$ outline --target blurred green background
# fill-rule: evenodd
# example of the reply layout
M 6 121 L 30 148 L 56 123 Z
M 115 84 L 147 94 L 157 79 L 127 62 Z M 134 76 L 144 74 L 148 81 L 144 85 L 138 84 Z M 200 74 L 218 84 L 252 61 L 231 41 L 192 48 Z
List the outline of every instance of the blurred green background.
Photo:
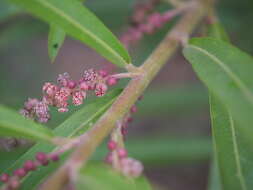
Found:
M 207 91 L 197 79 L 190 66 L 184 59 L 179 51 L 155 79 L 144 95 L 143 100 L 138 103 L 138 112 L 134 117 L 134 121 L 129 128 L 128 143 L 130 154 L 145 163 L 145 173 L 156 188 L 172 190 L 202 190 L 207 189 L 208 183 L 209 164 L 212 150 L 211 145 L 209 112 Z M 67 38 L 57 57 L 55 64 L 50 63 L 47 52 L 47 45 L 48 25 L 26 14 L 22 10 L 9 5 L 5 0 L 0 0 L 0 103 L 16 109 L 20 109 L 27 97 L 40 97 L 42 84 L 47 81 L 55 81 L 58 74 L 68 71 L 75 80 L 79 78 L 83 70 L 89 68 L 103 68 L 105 60 L 92 50 L 74 40 Z M 252 23 L 253 15 L 253 0 L 222 0 L 217 3 L 218 15 L 231 37 L 232 43 L 251 54 L 253 53 Z M 135 2 L 134 0 L 87 0 L 86 4 L 117 36 L 128 27 L 128 20 Z M 147 36 L 139 43 L 131 47 L 130 52 L 136 65 L 141 64 L 161 40 L 173 23 L 172 22 L 152 36 Z M 0 156 L 0 171 L 21 153 L 25 150 L 21 148 L 7 152 L 1 149 Z M 52 121 L 48 123 L 48 127 L 53 127 L 60 123 L 72 113 L 60 114 L 54 112 Z M 97 152 L 93 159 L 102 159 L 106 153 L 104 145 Z M 158 9 L 162 11 L 169 8 L 168 3 L 162 3 Z M 124 86 L 127 81 L 122 81 L 119 86 Z M 195 35 L 201 35 L 201 27 Z

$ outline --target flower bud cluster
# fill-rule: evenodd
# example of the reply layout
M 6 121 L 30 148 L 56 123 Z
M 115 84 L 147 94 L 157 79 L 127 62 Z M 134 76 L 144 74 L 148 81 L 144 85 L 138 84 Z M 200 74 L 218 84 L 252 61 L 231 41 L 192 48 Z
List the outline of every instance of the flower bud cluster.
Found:
M 131 28 L 130 26 L 127 31 L 121 35 L 120 39 L 123 44 L 128 48 L 131 44 L 135 43 L 140 40 L 146 34 L 148 35 L 153 34 L 159 29 L 161 28 L 173 18 L 183 11 L 183 9 L 175 9 L 169 10 L 163 13 L 155 12 L 155 8 L 160 2 L 160 0 L 150 0 L 149 2 L 136 4 L 134 8 L 133 15 L 130 19 Z
M 59 155 L 57 154 L 51 153 L 53 154 L 47 154 L 43 152 L 38 152 L 35 156 L 35 160 L 29 160 L 25 161 L 22 167 L 15 170 L 12 175 L 6 174 L 8 173 L 3 173 L 0 177 L 0 181 L 5 184 L 3 190 L 17 190 L 21 185 L 21 180 L 29 173 L 38 169 L 38 167 L 43 166 L 47 166 L 51 160 L 52 161 L 55 162 L 59 160 Z
M 93 91 L 96 96 L 100 97 L 104 96 L 107 91 L 109 86 L 115 85 L 119 79 L 114 78 L 113 75 L 110 75 L 104 70 L 97 71 L 93 69 L 85 70 L 80 80 L 76 81 L 71 79 L 68 73 L 60 74 L 57 80 L 58 84 L 55 84 L 48 82 L 45 83 L 42 89 L 43 93 L 43 97 L 41 101 L 36 99 L 29 98 L 27 102 L 24 103 L 24 108 L 19 112 L 26 117 L 34 119 L 39 122 L 46 123 L 50 118 L 49 110 L 49 106 L 53 106 L 57 108 L 59 112 L 67 112 L 68 110 L 69 101 L 71 100 L 74 105 L 78 106 L 82 104 L 86 98 L 88 91 Z
M 143 3 L 139 3 L 134 6 L 133 15 L 131 17 L 131 22 L 134 26 L 135 25 L 142 23 L 145 19 L 147 15 L 154 11 L 155 7 L 160 3 L 160 0 L 150 0 L 150 1 Z
M 147 16 L 143 23 L 141 23 L 137 25 L 131 27 L 122 35 L 120 39 L 125 46 L 128 47 L 129 47 L 129 45 L 136 42 L 137 41 L 141 40 L 144 34 L 149 34 L 147 35 L 153 34 L 159 29 L 161 28 L 168 22 L 177 15 L 177 12 L 173 11 L 174 10 L 170 10 L 164 13 L 158 13 L 158 12 L 150 14 L 151 15 Z
M 108 164 L 113 164 L 115 157 L 113 156 L 116 156 L 116 159 L 118 163 L 116 169 L 118 170 L 124 175 L 128 177 L 138 177 L 142 174 L 143 170 L 143 166 L 141 162 L 132 158 L 128 157 L 128 154 L 126 149 L 119 147 L 115 141 L 111 140 L 110 140 L 107 145 L 109 151 L 110 151 L 105 160 Z

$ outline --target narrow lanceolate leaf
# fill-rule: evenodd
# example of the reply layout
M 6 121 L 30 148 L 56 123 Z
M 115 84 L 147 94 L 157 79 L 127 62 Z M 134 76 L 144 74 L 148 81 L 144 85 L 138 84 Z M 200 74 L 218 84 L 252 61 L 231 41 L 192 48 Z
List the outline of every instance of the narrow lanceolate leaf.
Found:
M 214 156 L 213 159 L 211 162 L 209 169 L 208 186 L 208 190 L 222 190 L 220 174 L 216 159 Z
M 84 107 L 77 111 L 61 124 L 53 131 L 55 135 L 66 137 L 72 137 L 77 135 L 81 132 L 83 133 L 91 127 L 95 122 L 109 107 L 113 102 L 117 96 L 122 90 L 114 90 L 103 97 L 98 99 L 92 103 L 84 105 Z M 37 171 L 32 172 L 32 174 L 28 174 L 23 180 L 22 186 L 21 190 L 33 190 L 37 189 L 37 185 L 42 182 L 42 180 L 58 167 L 60 163 L 53 163 L 46 167 L 41 168 Z M 39 143 L 32 147 L 24 154 L 9 167 L 5 172 L 10 173 L 16 169 L 16 168 L 21 167 L 26 160 L 30 160 L 34 159 L 36 152 L 40 151 L 48 153 L 56 150 L 56 147 L 51 145 Z M 61 156 L 61 160 L 64 161 L 65 156 Z
M 206 85 L 213 94 L 225 105 L 232 115 L 233 118 L 240 124 L 240 128 L 243 132 L 246 138 L 252 142 L 253 142 L 251 136 L 253 129 L 249 124 L 253 122 L 253 82 L 252 78 L 253 66 L 253 58 L 235 47 L 225 42 L 212 38 L 196 38 L 191 40 L 189 45 L 184 48 L 184 54 L 187 59 L 192 65 L 195 71 L 199 77 Z
M 31 139 L 37 141 L 45 141 L 50 142 L 54 136 L 52 132 L 52 131 L 41 125 L 36 123 L 29 119 L 25 118 L 15 111 L 12 110 L 4 106 L 0 105 L 0 136 L 17 137 L 22 138 L 26 138 Z
M 93 165 L 91 164 L 81 170 L 78 177 L 76 184 L 76 186 L 77 190 L 84 190 L 82 189 L 91 190 L 95 190 L 99 189 L 108 190 L 118 189 L 123 190 L 151 190 L 151 188 L 149 184 L 145 178 L 141 177 L 134 179 L 127 178 L 114 171 L 110 167 L 100 164 Z
M 73 0 L 21 0 L 9 0 L 23 7 L 30 12 L 35 15 L 49 23 L 55 24 L 63 29 L 69 35 L 95 49 L 99 53 L 106 58 L 115 64 L 119 66 L 123 67 L 130 62 L 130 58 L 127 52 L 123 46 L 111 32 L 107 28 L 95 15 L 82 5 L 81 1 Z
M 223 185 L 225 187 L 222 189 L 230 188 L 230 186 L 237 187 L 240 182 L 237 178 L 234 182 L 234 177 L 238 171 L 234 170 L 232 175 L 228 173 L 231 172 L 231 168 L 230 163 L 231 165 L 231 160 L 235 161 L 234 157 L 231 156 L 230 162 L 224 162 L 224 155 L 232 155 L 234 156 L 234 152 L 233 148 L 228 148 L 225 146 L 223 141 L 227 141 L 228 139 L 223 138 L 217 131 L 219 132 L 221 128 L 229 130 L 231 129 L 225 127 L 230 127 L 229 125 L 223 126 L 221 121 L 225 122 L 229 122 L 229 117 L 225 117 L 228 115 L 228 111 L 216 97 L 210 91 L 209 99 L 210 109 L 212 121 L 212 131 L 213 143 L 214 149 L 213 147 L 214 152 L 212 164 L 210 169 L 209 178 L 208 190 L 221 190 Z M 220 40 L 229 42 L 229 38 L 225 30 L 221 24 L 217 20 L 217 22 L 210 25 L 208 29 L 208 36 L 215 38 Z M 232 168 L 237 168 L 233 164 Z M 223 184 L 220 184 L 222 180 Z M 221 136 L 222 139 L 218 138 Z M 232 142 L 235 144 L 237 142 Z M 222 133 L 223 135 L 226 133 Z M 221 124 L 222 126 L 218 125 Z M 219 114 L 216 113 L 219 112 Z M 231 117 L 232 120 L 232 116 Z
M 55 24 L 51 24 L 49 29 L 48 44 L 48 52 L 51 62 L 54 62 L 57 55 L 65 39 L 66 34 L 65 34 L 64 30 L 59 27 L 54 25 Z
M 223 189 L 226 190 L 249 190 L 253 188 L 252 176 L 253 160 L 252 144 L 247 141 L 244 136 L 241 132 L 238 124 L 232 117 L 230 113 L 224 105 L 216 98 L 212 98 L 210 102 L 211 107 L 210 112 L 211 110 L 212 131 L 214 142 L 214 147 L 218 163 L 220 177 Z

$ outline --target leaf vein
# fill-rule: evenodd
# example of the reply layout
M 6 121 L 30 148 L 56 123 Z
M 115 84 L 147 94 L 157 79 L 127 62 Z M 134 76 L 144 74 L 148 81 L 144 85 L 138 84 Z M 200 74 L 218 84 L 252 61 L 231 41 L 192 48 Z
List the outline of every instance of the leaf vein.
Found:
M 193 45 L 189 45 L 189 47 L 194 49 L 208 56 L 209 57 L 221 67 L 225 72 L 237 85 L 242 91 L 245 96 L 250 102 L 252 105 L 253 103 L 253 95 L 247 87 L 233 71 L 228 67 L 219 59 L 214 55 L 203 49 L 195 46 Z

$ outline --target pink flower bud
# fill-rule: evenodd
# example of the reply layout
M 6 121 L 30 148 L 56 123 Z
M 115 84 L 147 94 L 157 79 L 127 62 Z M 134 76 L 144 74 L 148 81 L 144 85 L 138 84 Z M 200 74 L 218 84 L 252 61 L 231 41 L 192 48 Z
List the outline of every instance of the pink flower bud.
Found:
M 8 186 L 11 190 L 15 190 L 19 188 L 20 186 L 20 181 L 16 178 L 10 178 L 12 179 L 8 182 Z
M 109 77 L 106 82 L 108 82 L 106 83 L 110 86 L 114 86 L 113 85 L 117 84 L 117 79 L 114 77 Z
M 89 85 L 85 82 L 81 82 L 79 85 L 79 88 L 82 90 L 87 91 L 89 89 Z
M 71 94 L 71 90 L 68 88 L 62 87 L 64 88 L 62 88 L 58 91 L 57 92 L 54 97 L 55 103 L 57 107 L 62 108 L 66 108 L 68 104 L 67 102 L 70 95 Z
M 104 78 L 104 77 L 108 76 L 108 72 L 106 70 L 102 69 L 100 70 L 98 71 L 100 72 L 98 72 L 100 76 Z
M 130 123 L 134 120 L 133 119 L 132 117 L 128 117 L 127 120 L 128 123 Z
M 73 104 L 77 106 L 83 104 L 83 101 L 86 97 L 86 93 L 82 91 L 77 91 L 73 93 L 72 100 Z
M 37 158 L 35 159 L 41 163 L 46 162 L 48 159 L 47 155 L 43 152 L 38 152 L 35 157 Z
M 104 95 L 106 93 L 107 89 L 107 85 L 103 83 L 98 83 L 96 86 L 95 92 L 96 96 L 100 97 Z
M 68 88 L 73 89 L 76 87 L 76 82 L 71 80 L 69 81 L 68 82 Z
M 3 173 L 0 178 L 0 181 L 4 183 L 6 183 L 9 179 L 9 175 L 7 173 Z
M 24 168 L 20 168 L 14 171 L 14 175 L 20 177 L 20 178 L 25 176 L 27 172 L 26 171 Z
M 126 136 L 128 132 L 126 128 L 121 128 L 121 132 L 123 136 Z
M 59 75 L 57 80 L 59 84 L 60 84 L 65 87 L 69 86 L 68 85 L 68 81 L 70 78 L 69 74 L 67 73 L 63 73 L 65 74 L 61 74 Z
M 134 105 L 133 105 L 130 110 L 131 112 L 132 113 L 138 112 L 137 111 L 137 107 Z
M 27 102 L 25 102 L 24 107 L 26 110 L 30 111 L 31 110 L 38 104 L 39 100 L 34 98 L 35 99 L 30 98 L 29 97 Z
M 48 105 L 44 102 L 39 102 L 35 107 L 35 111 L 37 118 L 38 116 L 38 121 L 42 123 L 46 123 L 50 118 Z
M 108 149 L 112 151 L 113 150 L 117 147 L 117 145 L 115 141 L 111 140 L 110 140 L 107 145 Z
M 55 162 L 59 160 L 59 155 L 57 154 L 52 154 L 51 156 L 50 154 L 50 159 Z
M 30 171 L 36 170 L 36 163 L 35 165 L 34 161 L 30 160 L 27 160 L 24 164 L 23 168 L 24 166 L 24 168 L 27 172 Z
M 144 168 L 141 162 L 132 158 L 124 158 L 120 160 L 122 173 L 127 176 L 134 177 L 139 177 L 143 171 L 143 167 Z
M 83 76 L 83 80 L 86 81 L 93 81 L 97 79 L 98 73 L 94 71 L 96 70 L 92 69 L 88 69 L 90 70 L 85 70 Z
M 49 96 L 51 97 L 55 95 L 54 94 L 58 91 L 58 87 L 57 86 L 50 83 L 45 83 L 42 89 L 43 91 L 44 92 Z
M 158 13 L 154 13 L 148 17 L 148 23 L 152 25 L 156 28 L 158 28 L 162 27 L 163 23 L 163 17 Z
M 124 158 L 127 157 L 127 153 L 126 149 L 122 148 L 118 148 L 120 149 L 117 149 L 117 153 L 120 158 Z

